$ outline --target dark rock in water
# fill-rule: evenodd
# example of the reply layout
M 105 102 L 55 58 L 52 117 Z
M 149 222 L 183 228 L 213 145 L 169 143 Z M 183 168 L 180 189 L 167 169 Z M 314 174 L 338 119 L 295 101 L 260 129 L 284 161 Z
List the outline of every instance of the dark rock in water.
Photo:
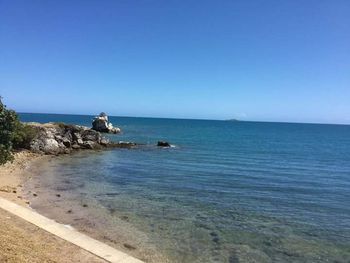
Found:
M 113 126 L 108 120 L 108 116 L 104 113 L 103 112 L 98 116 L 96 116 L 93 120 L 92 125 L 92 129 L 101 132 L 108 133 L 112 133 L 114 134 L 119 133 L 121 132 L 120 128 L 114 127 Z
M 72 211 L 71 209 L 66 212 L 69 213 L 69 214 L 73 212 Z
M 86 204 L 81 205 L 84 207 L 88 207 L 88 205 Z
M 157 146 L 162 147 L 170 147 L 171 146 L 170 143 L 169 143 L 165 141 L 158 141 Z
M 56 197 L 61 197 L 61 195 L 60 194 L 56 194 Z

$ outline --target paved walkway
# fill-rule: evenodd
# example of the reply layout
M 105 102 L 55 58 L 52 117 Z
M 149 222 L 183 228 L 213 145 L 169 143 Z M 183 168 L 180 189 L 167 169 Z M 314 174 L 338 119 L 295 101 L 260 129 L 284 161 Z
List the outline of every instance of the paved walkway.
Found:
M 30 209 L 16 204 L 12 202 L 0 197 L 0 208 L 1 208 L 43 229 L 50 233 L 55 235 L 67 241 L 72 243 L 93 254 L 109 262 L 118 263 L 143 263 L 143 261 L 137 259 L 129 255 L 103 243 L 87 236 L 79 232 L 74 229 L 58 223 L 52 220 L 41 215 Z

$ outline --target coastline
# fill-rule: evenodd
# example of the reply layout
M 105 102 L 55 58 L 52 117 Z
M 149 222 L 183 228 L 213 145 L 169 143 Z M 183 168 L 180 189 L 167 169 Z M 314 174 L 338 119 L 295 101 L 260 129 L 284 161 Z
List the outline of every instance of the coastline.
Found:
M 28 170 L 31 165 L 45 162 L 54 157 L 33 153 L 26 150 L 15 153 L 13 162 L 0 166 L 0 198 L 3 198 L 2 203 L 3 208 L 0 208 L 0 261 L 11 262 L 109 262 L 99 257 L 106 251 L 116 254 L 118 259 L 120 254 L 124 259 L 122 261 L 116 260 L 111 260 L 111 262 L 142 262 L 133 257 L 114 249 L 79 232 L 71 228 L 65 229 L 64 225 L 55 222 L 33 211 L 30 207 L 30 203 L 29 198 L 24 198 L 24 184 L 33 177 Z M 62 228 L 58 235 L 55 231 L 50 231 L 51 224 L 57 224 L 56 228 Z M 42 226 L 29 219 L 39 218 L 39 222 L 46 219 L 46 223 Z M 28 218 L 18 216 L 17 209 L 24 214 L 29 213 L 30 217 Z M 44 225 L 50 225 L 47 230 Z M 80 238 L 81 242 L 74 242 Z M 9 206 L 5 211 L 4 207 Z M 98 249 L 94 249 L 97 245 Z M 97 251 L 96 255 L 93 251 Z

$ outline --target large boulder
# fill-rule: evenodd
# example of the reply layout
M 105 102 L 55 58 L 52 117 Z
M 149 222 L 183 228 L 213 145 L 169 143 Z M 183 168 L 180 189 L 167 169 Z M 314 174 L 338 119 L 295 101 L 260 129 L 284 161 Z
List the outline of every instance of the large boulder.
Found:
M 44 145 L 42 149 L 42 151 L 48 154 L 57 154 L 61 152 L 62 152 L 63 149 L 60 146 L 57 140 L 50 138 L 46 139 L 44 139 Z
M 115 134 L 121 132 L 120 128 L 114 127 L 113 126 L 108 120 L 108 116 L 104 113 L 99 114 L 101 115 L 95 117 L 92 122 L 92 129 L 98 131 L 98 132 L 111 133 Z
M 100 133 L 94 130 L 90 129 L 89 130 L 85 130 L 81 133 L 81 137 L 83 141 L 94 141 L 98 143 L 100 143 L 102 137 Z
M 63 137 L 61 135 L 63 130 L 60 126 L 52 124 L 43 124 L 31 123 L 33 124 L 28 124 L 37 130 L 37 136 L 32 140 L 30 144 L 30 148 L 33 152 L 49 154 L 58 154 L 66 152 L 65 146 L 62 141 L 63 141 Z

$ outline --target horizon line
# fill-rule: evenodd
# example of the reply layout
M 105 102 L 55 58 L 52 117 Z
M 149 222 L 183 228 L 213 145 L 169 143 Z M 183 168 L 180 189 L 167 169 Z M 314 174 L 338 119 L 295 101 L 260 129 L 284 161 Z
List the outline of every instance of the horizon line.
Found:
M 334 125 L 349 126 L 350 124 L 350 123 L 331 123 L 309 122 L 301 122 L 285 121 L 281 121 L 251 120 L 243 120 L 234 118 L 230 119 L 216 119 L 194 118 L 187 118 L 165 117 L 161 117 L 139 116 L 126 116 L 118 115 L 120 116 L 112 115 L 108 115 L 107 113 L 108 117 L 112 117 L 119 118 L 117 117 L 126 118 L 139 118 L 160 119 L 185 120 L 204 121 L 213 121 L 234 122 L 249 122 L 268 123 L 272 123 L 293 124 L 299 124 L 320 125 Z M 62 113 L 32 112 L 16 112 L 19 114 L 34 114 L 61 115 L 82 116 L 96 116 L 99 114 L 80 114 Z

